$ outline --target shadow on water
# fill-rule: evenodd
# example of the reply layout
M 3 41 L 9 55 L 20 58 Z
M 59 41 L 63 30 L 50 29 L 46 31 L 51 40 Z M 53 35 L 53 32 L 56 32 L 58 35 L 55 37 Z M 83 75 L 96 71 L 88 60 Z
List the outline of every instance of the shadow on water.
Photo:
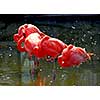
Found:
M 48 25 L 47 22 L 42 21 L 42 23 L 40 23 L 37 21 L 35 22 L 40 29 L 47 34 L 53 37 L 59 38 L 60 39 L 66 43 L 69 44 L 73 44 L 76 46 L 80 46 L 86 48 L 88 52 L 89 51 L 94 53 L 94 55 L 91 60 L 84 63 L 78 67 L 66 68 L 62 68 L 58 65 L 56 61 L 54 62 L 47 62 L 43 59 L 40 60 L 40 62 L 39 66 L 34 66 L 34 61 L 36 60 L 33 56 L 33 60 L 31 62 L 28 58 L 27 54 L 25 53 L 20 53 L 16 48 L 16 44 L 12 41 L 8 41 L 0 42 L 0 85 L 11 85 L 9 86 L 18 85 L 41 86 L 75 86 L 93 86 L 100 85 L 100 40 L 100 21 L 95 22 L 87 21 L 79 21 L 75 19 L 75 21 L 73 22 L 69 22 L 57 23 L 55 22 L 52 24 L 49 19 Z M 8 31 L 12 26 L 12 24 L 11 23 L 11 27 L 7 28 Z M 3 28 L 3 32 L 8 32 L 6 31 L 5 31 Z

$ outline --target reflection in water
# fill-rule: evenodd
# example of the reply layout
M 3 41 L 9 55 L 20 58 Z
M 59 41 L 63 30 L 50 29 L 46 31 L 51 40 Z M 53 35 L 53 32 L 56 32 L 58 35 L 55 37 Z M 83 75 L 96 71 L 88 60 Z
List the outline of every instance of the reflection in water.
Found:
M 40 60 L 39 62 L 40 62 L 39 66 L 36 66 L 35 62 L 34 64 L 34 56 L 32 60 L 29 60 L 29 59 L 26 53 L 20 53 L 16 50 L 12 44 L 10 46 L 10 43 L 5 43 L 5 47 L 4 45 L 1 49 L 0 47 L 0 85 L 19 85 L 42 86 L 46 86 L 44 85 L 50 86 L 48 85 L 56 86 L 61 85 L 59 86 L 68 85 L 74 85 L 79 86 L 77 85 L 88 86 L 88 85 L 91 86 L 100 85 L 100 78 L 99 80 L 100 74 L 100 67 L 99 69 L 100 63 L 98 59 L 97 60 L 98 56 L 96 54 L 92 60 L 92 61 L 84 63 L 85 64 L 80 65 L 80 67 L 68 68 L 64 69 L 59 66 L 56 61 L 52 62 L 47 62 L 43 59 Z
M 85 71 L 81 74 L 80 78 L 81 82 L 80 80 L 80 85 L 84 85 L 84 84 L 88 86 L 89 85 L 94 86 L 92 85 L 96 85 L 97 81 L 97 77 L 96 73 L 94 73 L 90 70 L 83 70 Z

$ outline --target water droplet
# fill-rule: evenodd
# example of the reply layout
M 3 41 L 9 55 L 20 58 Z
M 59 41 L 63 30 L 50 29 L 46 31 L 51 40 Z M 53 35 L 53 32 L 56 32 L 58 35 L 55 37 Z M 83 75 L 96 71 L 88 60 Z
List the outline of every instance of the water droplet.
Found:
M 54 36 L 52 33 L 51 36 Z
M 83 37 L 86 37 L 86 34 L 84 34 Z
M 62 65 L 64 62 L 65 61 L 62 61 Z
M 39 70 L 42 71 L 42 69 Z
M 59 68 L 62 69 L 62 67 Z
M 11 78 L 8 76 L 5 78 L 8 80 Z
M 93 41 L 96 43 L 97 43 L 97 41 Z
M 84 39 L 82 38 L 83 43 L 84 41 Z
M 94 45 L 98 44 L 97 43 L 97 41 L 94 41 Z
M 13 55 L 9 54 L 9 58 L 10 57 Z
M 61 76 L 63 79 L 65 75 L 63 74 Z
M 11 49 L 13 48 L 9 47 L 10 50 L 13 50 Z
M 51 83 L 53 83 L 52 79 L 50 82 Z
M 89 38 L 92 39 L 92 37 Z
M 47 76 L 50 77 L 50 75 Z
M 91 31 L 88 31 L 86 32 L 91 33 Z
M 72 25 L 72 29 L 75 29 L 74 25 L 73 27 Z
M 91 44 L 94 44 L 92 41 Z

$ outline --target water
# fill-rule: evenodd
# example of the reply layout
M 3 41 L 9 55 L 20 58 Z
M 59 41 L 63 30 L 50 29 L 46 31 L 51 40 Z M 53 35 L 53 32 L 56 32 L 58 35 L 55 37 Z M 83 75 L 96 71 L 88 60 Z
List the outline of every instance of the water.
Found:
M 1 46 L 0 51 L 0 85 L 11 85 L 9 86 L 18 85 L 25 85 L 34 86 L 40 85 L 40 86 L 44 85 L 49 86 L 85 86 L 91 86 L 100 85 L 100 60 L 98 55 L 95 55 L 91 61 L 86 61 L 88 62 L 84 63 L 78 67 L 68 68 L 62 68 L 58 65 L 56 61 L 51 63 L 52 62 L 47 62 L 43 59 L 40 60 L 40 65 L 38 66 L 34 66 L 34 60 L 35 58 L 33 56 L 33 60 L 30 61 L 26 53 L 19 53 L 18 50 L 17 50 L 14 42 L 1 42 L 2 45 L 0 45 Z

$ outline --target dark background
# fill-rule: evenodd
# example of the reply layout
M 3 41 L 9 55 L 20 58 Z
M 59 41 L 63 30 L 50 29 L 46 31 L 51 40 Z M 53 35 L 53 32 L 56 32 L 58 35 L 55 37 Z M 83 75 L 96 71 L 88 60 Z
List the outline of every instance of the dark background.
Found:
M 90 15 L 84 14 L 1 14 L 0 17 L 0 41 L 10 41 L 14 39 L 12 37 L 14 33 L 16 33 L 19 26 L 26 23 L 30 23 L 35 25 L 41 29 L 41 31 L 45 32 L 52 36 L 51 34 L 55 35 L 54 36 L 54 37 L 58 37 L 56 35 L 59 33 L 56 29 L 56 32 L 53 32 L 51 26 L 52 27 L 57 27 L 62 28 L 62 31 L 66 28 L 67 32 L 70 33 L 73 27 L 71 26 L 77 26 L 77 29 L 79 29 L 81 27 L 85 28 L 84 27 L 84 25 L 82 27 L 82 24 L 90 25 L 92 26 L 90 27 L 94 27 L 96 24 L 98 28 L 100 24 L 100 15 L 98 14 L 88 14 Z M 51 30 L 46 29 L 46 26 L 50 28 L 51 28 Z M 45 28 L 41 28 L 41 26 L 45 26 Z M 88 29 L 84 29 L 85 30 L 90 29 L 86 28 Z M 67 36 L 70 37 L 66 39 L 68 39 L 71 37 Z M 63 33 L 63 32 L 59 32 L 62 33 Z M 77 32 L 77 30 L 75 31 Z
M 22 22 L 20 21 L 24 22 L 31 23 L 29 22 L 33 23 L 37 20 L 38 21 L 50 21 L 63 22 L 67 21 L 72 22 L 76 20 L 84 21 L 82 20 L 87 21 L 100 21 L 100 15 L 98 14 L 1 14 L 0 17 L 0 21 L 2 21 L 8 24 L 14 22 Z

